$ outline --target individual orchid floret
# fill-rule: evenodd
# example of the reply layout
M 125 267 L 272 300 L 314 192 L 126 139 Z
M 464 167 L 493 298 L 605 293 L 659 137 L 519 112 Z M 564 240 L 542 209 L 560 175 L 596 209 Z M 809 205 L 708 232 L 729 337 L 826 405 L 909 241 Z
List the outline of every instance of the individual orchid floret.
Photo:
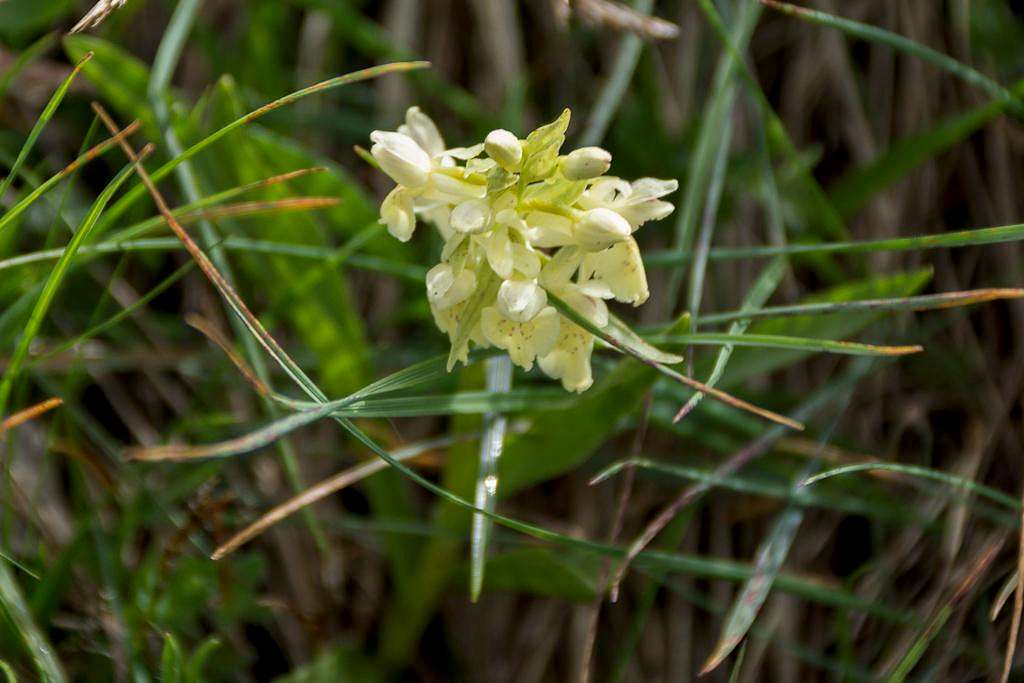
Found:
M 578 205 L 583 209 L 608 208 L 622 215 L 632 226 L 634 231 L 647 221 L 663 219 L 675 209 L 671 203 L 659 200 L 660 198 L 678 190 L 677 180 L 662 180 L 651 178 L 642 178 L 632 183 L 615 177 L 603 177 L 594 181 L 579 199 Z
M 514 134 L 506 130 L 498 129 L 488 134 L 484 142 L 484 148 L 488 156 L 507 171 L 516 171 L 521 163 L 523 155 L 522 144 Z
M 429 181 L 433 166 L 430 155 L 411 137 L 402 133 L 383 131 L 374 131 L 370 137 L 374 143 L 371 149 L 371 153 L 381 167 L 398 185 L 413 189 L 423 187 Z
M 587 251 L 599 251 L 630 238 L 632 231 L 630 223 L 618 213 L 610 209 L 604 208 L 597 208 L 585 211 L 575 225 L 574 236 L 577 244 Z
M 588 180 L 599 177 L 609 170 L 612 158 L 610 153 L 599 147 L 585 147 L 573 151 L 561 159 L 560 166 L 563 176 L 571 181 Z
M 661 198 L 677 189 L 676 181 L 645 178 L 632 183 L 605 175 L 613 159 L 606 150 L 592 146 L 562 154 L 570 116 L 567 109 L 554 121 L 538 128 L 522 139 L 507 130 L 492 130 L 482 143 L 463 148 L 449 148 L 431 118 L 413 106 L 396 132 L 374 131 L 371 154 L 379 165 L 397 184 L 381 204 L 381 223 L 401 242 L 412 238 L 418 217 L 434 224 L 443 241 L 439 262 L 426 273 L 426 296 L 435 322 L 451 341 L 448 368 L 468 360 L 469 348 L 494 346 L 507 352 L 514 363 L 528 371 L 535 365 L 570 391 L 582 392 L 592 385 L 591 358 L 595 341 L 594 328 L 606 328 L 610 319 L 606 299 L 639 306 L 649 295 L 646 273 L 634 232 L 644 223 L 666 217 L 674 207 Z M 590 324 L 582 324 L 557 309 L 564 303 Z

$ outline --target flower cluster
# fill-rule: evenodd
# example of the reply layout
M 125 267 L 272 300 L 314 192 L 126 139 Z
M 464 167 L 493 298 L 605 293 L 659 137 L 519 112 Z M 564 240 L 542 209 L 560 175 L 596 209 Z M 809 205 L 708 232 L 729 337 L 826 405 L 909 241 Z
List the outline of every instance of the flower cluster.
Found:
M 382 170 L 398 183 L 381 204 L 381 220 L 393 236 L 402 241 L 410 240 L 419 216 L 435 225 L 445 242 L 439 263 L 426 274 L 426 292 L 435 321 L 452 343 L 449 368 L 458 360 L 466 361 L 470 344 L 505 349 L 513 362 L 529 371 L 536 361 L 545 374 L 560 380 L 567 390 L 582 392 L 592 384 L 590 361 L 595 337 L 552 306 L 549 297 L 556 297 L 600 328 L 608 324 L 607 298 L 638 306 L 648 298 L 646 274 L 633 233 L 647 221 L 665 218 L 674 206 L 660 198 L 678 189 L 676 181 L 645 178 L 632 182 L 606 175 L 612 156 L 600 147 L 587 147 L 560 155 L 571 112 L 566 109 L 558 119 L 533 131 L 523 141 L 507 130 L 493 130 L 482 143 L 466 148 L 448 148 L 433 121 L 417 107 L 411 107 L 398 131 L 373 131 L 371 153 Z

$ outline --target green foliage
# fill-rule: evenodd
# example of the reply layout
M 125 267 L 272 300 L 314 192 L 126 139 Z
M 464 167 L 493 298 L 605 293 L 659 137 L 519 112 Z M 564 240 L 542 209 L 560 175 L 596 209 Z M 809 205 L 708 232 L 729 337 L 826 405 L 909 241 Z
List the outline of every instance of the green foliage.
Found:
M 985 226 L 1014 209 L 1012 165 L 987 135 L 1019 124 L 1024 86 L 999 80 L 1017 70 L 1022 20 L 995 2 L 946 8 L 955 50 L 863 22 L 776 2 L 697 2 L 686 44 L 656 48 L 597 19 L 553 30 L 511 4 L 472 12 L 473 41 L 435 26 L 460 21 L 415 8 L 414 16 L 387 17 L 374 3 L 258 0 L 227 11 L 191 1 L 116 11 L 96 33 L 63 36 L 63 57 L 52 49 L 80 6 L 65 0 L 0 0 L 0 52 L 13 58 L 0 80 L 6 130 L 0 138 L 0 421 L 0 521 L 0 667 L 6 680 L 161 680 L 381 681 L 412 677 L 468 680 L 479 674 L 483 639 L 497 658 L 512 653 L 521 614 L 542 615 L 547 629 L 526 635 L 539 679 L 578 670 L 561 612 L 601 603 L 623 558 L 637 550 L 617 603 L 599 610 L 592 669 L 613 679 L 662 677 L 640 644 L 682 604 L 699 635 L 661 645 L 739 674 L 777 656 L 849 679 L 991 676 L 991 647 L 1004 633 L 970 616 L 988 606 L 989 562 L 972 540 L 1016 536 L 1020 512 L 1013 455 L 1016 372 L 987 372 L 1015 347 L 1018 250 L 1024 224 Z M 639 232 L 653 297 L 638 314 L 617 310 L 601 330 L 552 293 L 549 302 L 599 339 L 593 388 L 575 396 L 534 373 L 515 372 L 511 390 L 484 384 L 483 367 L 498 351 L 468 349 L 472 325 L 458 327 L 449 354 L 423 300 L 422 280 L 440 245 L 428 228 L 399 245 L 378 224 L 378 175 L 351 152 L 407 98 L 423 103 L 458 138 L 479 139 L 496 125 L 527 132 L 527 117 L 572 106 L 585 124 L 570 129 L 569 110 L 524 137 L 523 184 L 552 177 L 563 143 L 608 143 L 618 173 L 679 178 L 675 224 L 651 222 Z M 760 68 L 778 57 L 758 39 L 830 31 L 851 78 L 835 88 L 864 111 L 840 112 L 792 66 Z M 103 143 L 87 100 L 101 101 L 121 124 L 141 121 L 129 144 L 157 143 L 149 174 L 210 263 L 185 254 L 114 140 Z M 306 526 L 282 524 L 215 562 L 208 556 L 259 515 L 331 474 L 319 487 L 346 492 L 305 511 Z M 900 89 L 874 97 L 880 53 L 899 75 L 921 62 L 943 106 L 892 136 L 887 121 L 907 119 Z M 520 39 L 516 22 L 528 25 L 524 70 L 487 95 L 504 72 L 493 46 Z M 587 183 L 535 183 L 523 199 L 555 207 L 580 199 Z M 923 167 L 940 179 L 925 218 L 911 212 Z M 850 141 L 866 134 L 878 151 L 860 165 L 846 163 Z M 498 446 L 479 447 L 495 415 L 507 416 L 507 434 Z M 498 284 L 492 278 L 467 305 L 470 322 Z M 21 415 L 51 395 L 65 404 L 44 416 Z M 832 435 L 838 397 L 856 408 Z M 499 37 L 490 23 L 507 9 L 514 20 Z M 805 129 L 790 98 L 808 94 Z M 212 346 L 182 323 L 185 312 L 212 338 Z M 663 507 L 682 491 L 698 491 L 678 509 Z M 435 66 L 410 61 L 422 51 L 442 56 Z M 512 175 L 496 170 L 491 189 L 507 186 Z M 474 496 L 492 475 L 497 489 Z M 995 576 L 1012 574 L 1008 555 Z M 913 363 L 888 357 L 917 351 Z

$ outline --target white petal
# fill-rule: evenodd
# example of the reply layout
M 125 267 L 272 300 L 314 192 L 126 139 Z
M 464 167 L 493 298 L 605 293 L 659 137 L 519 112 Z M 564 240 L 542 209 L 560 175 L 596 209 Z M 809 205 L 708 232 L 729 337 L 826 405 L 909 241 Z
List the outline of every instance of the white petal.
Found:
M 629 196 L 632 192 L 632 187 L 629 182 L 613 176 L 606 176 L 595 180 L 577 202 L 581 208 L 588 209 L 611 206 Z
M 405 118 L 406 125 L 398 130 L 407 134 L 414 140 L 432 157 L 443 152 L 445 148 L 445 143 L 436 125 L 430 117 L 421 111 L 419 107 L 413 106 L 407 110 Z
M 540 367 L 550 377 L 561 380 L 564 388 L 569 391 L 582 392 L 589 388 L 593 382 L 590 362 L 593 346 L 593 335 L 569 320 L 562 318 L 560 322 L 559 337 L 552 351 L 538 359 Z
M 482 142 L 468 147 L 458 147 L 449 149 L 443 151 L 443 156 L 449 157 L 463 161 L 465 161 L 476 158 L 484 151 L 484 146 Z
M 389 233 L 402 242 L 407 242 L 411 237 L 415 228 L 416 220 L 413 208 L 412 193 L 406 188 L 398 186 L 389 193 L 381 204 L 381 220 L 386 226 Z
M 427 297 L 430 302 L 440 310 L 445 310 L 467 299 L 476 287 L 476 277 L 472 270 L 467 268 L 456 274 L 448 263 L 440 263 L 428 271 L 426 278 Z
M 628 221 L 634 230 L 648 221 L 662 219 L 672 213 L 674 206 L 670 203 L 655 199 L 651 199 L 641 202 L 635 203 L 631 201 L 614 209 Z
M 463 179 L 450 176 L 445 172 L 436 172 L 430 175 L 431 184 L 425 195 L 428 199 L 449 203 L 458 203 L 466 199 L 476 198 L 481 199 L 487 195 L 487 188 L 485 184 L 473 183 Z
M 588 255 L 585 260 L 584 270 L 592 271 L 595 280 L 589 282 L 599 282 L 609 290 L 617 300 L 637 306 L 646 301 L 649 295 L 649 290 L 642 258 L 635 240 L 630 239 L 615 245 L 604 251 Z
M 374 144 L 371 149 L 371 153 L 384 171 L 398 184 L 411 188 L 419 188 L 426 184 L 433 168 L 429 155 L 410 137 L 401 133 L 382 131 L 374 131 L 370 137 Z
M 515 270 L 530 279 L 537 278 L 540 272 L 541 267 L 540 256 L 529 244 L 513 243 L 513 261 Z
M 559 250 L 541 269 L 540 282 L 546 288 L 559 293 L 570 285 L 570 280 L 580 264 L 583 255 L 581 251 L 574 247 L 566 247 Z
M 458 232 L 470 234 L 477 234 L 485 231 L 490 227 L 491 211 L 489 204 L 484 199 L 470 199 L 459 204 L 451 211 L 450 222 L 451 228 Z
M 481 316 L 481 327 L 483 334 L 490 343 L 507 351 L 512 361 L 527 370 L 531 370 L 535 358 L 549 354 L 559 339 L 560 317 L 555 309 L 549 306 L 543 309 L 529 322 L 521 323 L 504 317 L 496 307 L 488 307 L 483 310 Z
M 573 243 L 573 223 L 569 218 L 555 214 L 541 211 L 532 211 L 526 215 L 525 219 L 530 231 L 529 233 L 530 241 L 535 247 L 547 248 L 567 245 Z
M 514 266 L 513 251 L 507 228 L 500 227 L 491 231 L 489 235 L 481 238 L 488 263 L 494 272 L 503 279 L 510 277 Z
M 629 238 L 632 231 L 632 226 L 625 218 L 618 213 L 608 208 L 597 208 L 586 211 L 574 227 L 574 236 L 577 244 L 589 251 L 598 251 Z
M 678 181 L 674 179 L 666 180 L 647 177 L 636 180 L 632 184 L 632 193 L 629 198 L 632 202 L 647 199 L 656 199 L 676 191 L 678 188 Z

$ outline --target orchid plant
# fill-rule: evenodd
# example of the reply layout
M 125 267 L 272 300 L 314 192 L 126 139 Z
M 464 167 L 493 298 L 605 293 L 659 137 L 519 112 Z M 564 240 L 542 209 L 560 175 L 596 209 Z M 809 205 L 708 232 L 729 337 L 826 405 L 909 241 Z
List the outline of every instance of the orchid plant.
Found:
M 570 118 L 570 110 L 521 139 L 507 130 L 492 130 L 483 142 L 469 147 L 448 148 L 435 123 L 417 107 L 410 107 L 398 131 L 373 131 L 371 156 L 397 184 L 381 204 L 381 220 L 391 235 L 404 242 L 412 237 L 419 218 L 433 224 L 445 242 L 439 262 L 426 274 L 426 293 L 435 322 L 451 341 L 448 370 L 459 361 L 466 363 L 470 346 L 503 348 L 515 364 L 529 371 L 536 362 L 545 374 L 560 381 L 567 391 L 584 392 L 593 382 L 591 361 L 595 335 L 550 306 L 549 297 L 557 297 L 597 327 L 604 328 L 610 319 L 606 301 L 612 299 L 637 306 L 647 301 L 649 290 L 639 247 L 632 235 L 646 222 L 665 218 L 675 207 L 661 198 L 677 190 L 677 181 L 645 178 L 632 182 L 608 175 L 612 156 L 600 147 L 585 147 L 561 155 Z

